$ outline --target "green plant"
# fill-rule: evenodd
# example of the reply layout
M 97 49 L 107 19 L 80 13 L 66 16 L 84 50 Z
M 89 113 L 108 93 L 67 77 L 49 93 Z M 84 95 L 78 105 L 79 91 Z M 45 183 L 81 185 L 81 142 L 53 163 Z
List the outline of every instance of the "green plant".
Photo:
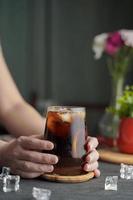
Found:
M 132 117 L 133 119 L 133 86 L 126 86 L 124 90 L 123 95 L 117 99 L 117 103 L 116 107 L 111 107 L 107 108 L 107 111 L 113 113 L 115 116 L 115 114 L 119 116 L 119 118 L 128 117 Z

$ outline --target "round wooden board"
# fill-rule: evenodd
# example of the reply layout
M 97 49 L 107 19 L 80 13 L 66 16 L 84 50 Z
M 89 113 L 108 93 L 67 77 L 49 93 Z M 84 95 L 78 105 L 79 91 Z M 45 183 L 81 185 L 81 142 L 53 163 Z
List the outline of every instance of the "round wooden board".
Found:
M 107 149 L 100 149 L 98 150 L 100 157 L 101 160 L 113 163 L 121 164 L 119 163 L 131 164 L 132 166 L 133 162 L 133 155 L 131 154 L 126 154 L 118 152 L 118 150 L 116 149 L 111 148 Z
M 78 183 L 87 181 L 93 178 L 94 176 L 94 172 L 90 172 L 86 174 L 85 174 L 70 176 L 66 176 L 55 174 L 46 174 L 42 175 L 42 179 L 43 178 L 47 180 L 57 182 L 72 183 Z

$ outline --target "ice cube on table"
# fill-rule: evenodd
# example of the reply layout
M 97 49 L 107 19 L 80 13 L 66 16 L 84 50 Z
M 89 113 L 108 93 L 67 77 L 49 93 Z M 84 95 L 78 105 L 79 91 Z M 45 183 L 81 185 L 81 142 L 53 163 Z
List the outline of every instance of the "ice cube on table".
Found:
M 105 180 L 105 190 L 113 190 L 117 191 L 117 188 L 118 176 L 107 176 Z
M 37 200 L 49 200 L 51 195 L 51 190 L 41 188 L 33 187 L 32 192 L 33 197 Z
M 120 173 L 120 177 L 123 179 L 133 179 L 133 165 L 129 165 L 121 163 Z
M 10 168 L 8 167 L 2 167 L 2 171 L 0 175 L 0 180 L 4 179 L 2 178 L 9 175 L 10 173 Z
M 20 180 L 20 176 L 16 175 L 17 176 L 9 175 L 4 177 L 3 178 L 3 191 L 5 192 L 18 191 L 20 186 L 19 187 Z

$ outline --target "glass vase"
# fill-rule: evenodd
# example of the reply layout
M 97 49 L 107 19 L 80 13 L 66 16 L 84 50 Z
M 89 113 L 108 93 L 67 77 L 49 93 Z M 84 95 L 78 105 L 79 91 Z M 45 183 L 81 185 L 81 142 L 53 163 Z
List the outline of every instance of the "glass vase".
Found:
M 104 138 L 105 143 L 106 143 L 110 146 L 116 146 L 116 142 L 118 135 L 118 131 L 119 119 L 117 115 L 111 113 L 106 110 L 102 117 L 99 123 L 99 127 L 100 133 Z M 110 102 L 109 107 L 112 106 L 116 108 L 117 108 L 117 99 L 122 95 L 123 91 L 124 77 L 122 76 L 117 79 L 112 79 L 112 83 L 111 88 L 112 86 L 111 94 L 111 98 Z

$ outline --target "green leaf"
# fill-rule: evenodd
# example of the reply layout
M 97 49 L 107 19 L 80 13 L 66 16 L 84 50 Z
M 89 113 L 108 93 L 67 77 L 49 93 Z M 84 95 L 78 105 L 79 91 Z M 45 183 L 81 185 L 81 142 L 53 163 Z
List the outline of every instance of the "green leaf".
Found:
M 117 108 L 113 107 L 109 107 L 107 110 L 107 111 L 117 115 L 121 118 L 124 117 L 133 117 L 133 86 L 126 86 L 123 94 L 120 98 L 117 99 L 117 106 L 118 104 Z

